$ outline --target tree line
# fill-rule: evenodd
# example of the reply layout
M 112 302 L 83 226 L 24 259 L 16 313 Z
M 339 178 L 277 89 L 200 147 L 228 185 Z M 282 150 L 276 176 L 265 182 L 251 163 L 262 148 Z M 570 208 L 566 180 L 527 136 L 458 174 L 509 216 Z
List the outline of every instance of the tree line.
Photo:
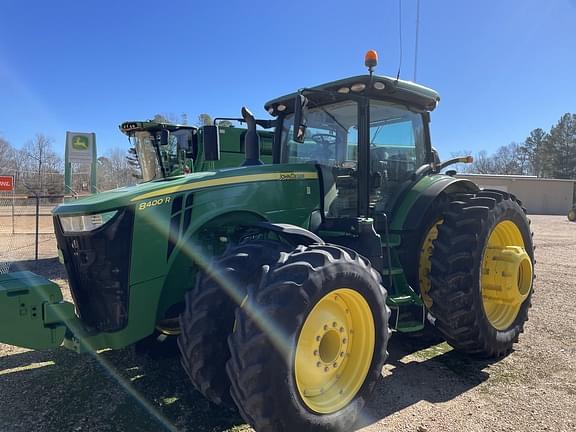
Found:
M 65 190 L 64 183 L 64 162 L 59 153 L 54 150 L 54 140 L 43 134 L 37 134 L 20 148 L 15 147 L 5 139 L 0 136 L 0 175 L 13 175 L 15 180 L 15 193 L 22 194 L 37 193 L 41 195 L 62 195 L 90 193 L 90 164 L 73 164 L 71 190 Z M 105 153 L 97 158 L 97 189 L 101 191 L 137 183 L 134 168 L 129 164 L 126 158 L 126 148 L 109 148 Z
M 32 191 L 42 195 L 57 195 L 82 194 L 90 192 L 90 165 L 75 163 L 72 168 L 71 190 L 65 190 L 64 181 L 64 159 L 54 148 L 54 140 L 46 135 L 39 133 L 18 149 L 0 135 L 0 175 L 13 175 L 15 180 L 15 193 L 20 194 L 28 194 Z M 139 167 L 130 162 L 133 158 L 128 147 L 112 147 L 97 158 L 97 191 L 103 191 L 135 184 L 140 180 Z M 152 116 L 154 121 L 160 122 L 188 124 L 188 115 L 184 113 L 179 116 L 172 114 L 163 113 Z M 213 123 L 212 117 L 208 114 L 203 113 L 197 117 L 195 125 L 200 126 Z M 230 126 L 231 122 L 227 122 L 224 126 Z
M 486 174 L 532 175 L 545 178 L 576 179 L 576 114 L 566 113 L 559 120 L 549 131 L 538 128 L 532 130 L 524 142 L 518 143 L 514 142 L 500 147 L 493 153 L 489 154 L 484 150 L 477 153 L 472 164 L 464 168 L 464 172 Z

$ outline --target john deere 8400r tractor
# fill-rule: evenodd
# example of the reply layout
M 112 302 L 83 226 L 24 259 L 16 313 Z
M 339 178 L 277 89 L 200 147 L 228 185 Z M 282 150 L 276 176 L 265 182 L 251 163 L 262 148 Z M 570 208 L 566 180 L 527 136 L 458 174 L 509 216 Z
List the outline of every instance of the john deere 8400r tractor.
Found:
M 64 302 L 57 286 L 27 272 L 2 277 L 0 295 L 0 341 L 35 348 L 65 346 L 79 351 L 126 347 L 155 333 L 177 334 L 182 363 L 194 387 L 212 401 L 233 407 L 258 431 L 350 431 L 381 373 L 391 332 L 420 332 L 430 322 L 455 349 L 473 356 L 498 357 L 509 353 L 523 330 L 531 300 L 533 273 L 533 248 L 529 223 L 519 199 L 502 191 L 480 190 L 474 183 L 440 173 L 449 164 L 468 161 L 464 157 L 441 162 L 431 146 L 429 129 L 430 113 L 440 100 L 437 93 L 420 85 L 373 74 L 376 53 L 370 52 L 365 59 L 371 73 L 304 89 L 268 102 L 265 108 L 275 120 L 259 121 L 243 108 L 248 127 L 245 139 L 246 158 L 241 166 L 156 180 L 62 205 L 54 211 L 55 231 L 75 304 Z M 256 124 L 273 129 L 272 164 L 261 164 Z M 203 137 L 203 147 L 217 159 L 219 132 L 209 127 Z M 157 140 L 151 140 L 152 149 L 157 153 Z

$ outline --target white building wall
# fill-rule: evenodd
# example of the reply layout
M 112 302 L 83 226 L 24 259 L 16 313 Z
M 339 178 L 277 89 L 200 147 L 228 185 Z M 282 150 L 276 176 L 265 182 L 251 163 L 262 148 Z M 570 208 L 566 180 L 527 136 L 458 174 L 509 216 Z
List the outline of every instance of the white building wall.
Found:
M 575 181 L 571 180 L 545 179 L 527 176 L 486 175 L 458 174 L 457 177 L 462 178 L 466 178 L 476 183 L 481 187 L 501 190 L 506 191 L 515 195 L 521 200 L 529 213 L 534 214 L 566 215 L 568 211 L 574 203 L 575 195 Z

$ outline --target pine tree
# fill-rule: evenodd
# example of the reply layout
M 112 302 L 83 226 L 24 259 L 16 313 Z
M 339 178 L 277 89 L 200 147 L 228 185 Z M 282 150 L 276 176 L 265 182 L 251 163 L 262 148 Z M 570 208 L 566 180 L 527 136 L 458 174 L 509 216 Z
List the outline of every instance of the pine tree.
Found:
M 542 178 L 544 169 L 546 154 L 548 134 L 542 128 L 538 128 L 531 131 L 529 136 L 522 145 L 520 149 L 525 155 L 529 164 L 528 174 L 535 175 Z
M 557 178 L 566 179 L 576 178 L 576 114 L 565 113 L 561 118 L 557 124 L 551 128 L 548 145 L 550 153 L 552 165 L 551 170 L 553 177 Z

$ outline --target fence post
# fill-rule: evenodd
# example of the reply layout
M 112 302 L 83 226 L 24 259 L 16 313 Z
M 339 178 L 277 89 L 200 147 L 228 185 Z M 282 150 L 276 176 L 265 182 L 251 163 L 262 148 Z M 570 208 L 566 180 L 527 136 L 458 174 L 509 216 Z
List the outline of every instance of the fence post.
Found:
M 36 202 L 36 220 L 35 241 L 35 259 L 36 263 L 38 261 L 39 243 L 39 197 L 37 193 L 35 194 Z
M 15 232 L 15 186 L 12 191 L 12 233 L 14 236 Z

